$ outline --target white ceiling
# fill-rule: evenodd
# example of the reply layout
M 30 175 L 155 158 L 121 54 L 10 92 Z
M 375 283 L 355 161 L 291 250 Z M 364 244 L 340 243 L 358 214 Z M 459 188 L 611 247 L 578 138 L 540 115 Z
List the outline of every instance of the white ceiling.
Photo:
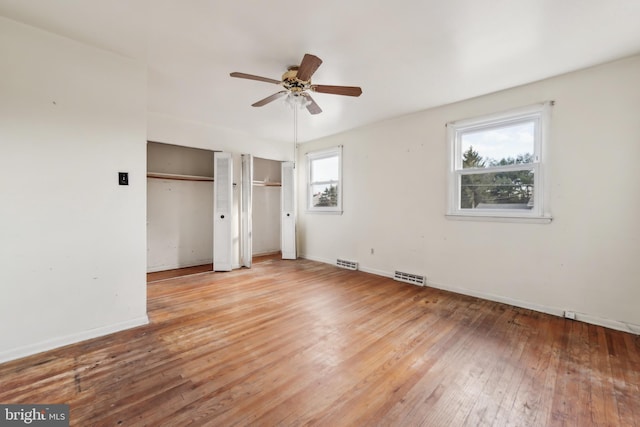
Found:
M 299 114 L 299 141 L 311 140 L 393 117 L 520 85 L 640 52 L 640 0 L 325 0 L 321 1 L 249 0 L 0 0 L 0 15 L 145 62 L 148 66 L 148 111 L 230 128 L 268 139 L 290 141 L 293 136 L 293 113 L 281 100 L 257 109 L 249 105 L 281 89 L 277 85 L 228 77 L 230 72 L 236 71 L 279 79 L 287 66 L 299 63 L 305 53 L 317 54 L 324 62 L 312 78 L 314 83 L 363 87 L 363 95 L 357 98 L 323 94 L 312 95 L 324 112 L 313 117 L 304 111 Z

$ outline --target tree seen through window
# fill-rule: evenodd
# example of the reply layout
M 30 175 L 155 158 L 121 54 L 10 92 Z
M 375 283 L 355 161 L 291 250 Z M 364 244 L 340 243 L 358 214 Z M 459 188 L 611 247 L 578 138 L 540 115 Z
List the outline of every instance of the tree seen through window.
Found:
M 499 171 L 483 173 L 475 173 L 461 176 L 460 205 L 462 209 L 489 208 L 506 208 L 530 209 L 533 204 L 534 170 L 518 170 L 516 171 Z M 519 154 L 515 157 L 509 157 L 498 160 L 489 158 L 485 159 L 471 146 L 463 153 L 463 168 L 468 169 L 472 168 L 476 169 L 491 168 L 510 165 L 532 163 L 534 156 L 530 153 Z

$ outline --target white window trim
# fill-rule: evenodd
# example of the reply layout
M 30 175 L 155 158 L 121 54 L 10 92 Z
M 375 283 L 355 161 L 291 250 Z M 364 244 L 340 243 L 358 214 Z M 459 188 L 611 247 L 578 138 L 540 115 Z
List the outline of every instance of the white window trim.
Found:
M 549 189 L 545 176 L 545 169 L 548 163 L 547 148 L 550 135 L 550 122 L 552 101 L 495 114 L 452 122 L 447 124 L 447 143 L 449 148 L 448 169 L 448 197 L 447 218 L 459 220 L 510 222 L 549 223 L 552 218 L 548 210 Z M 489 169 L 467 170 L 462 173 L 461 140 L 461 135 L 466 132 L 532 120 L 537 122 L 534 143 L 534 163 L 526 165 L 512 165 L 493 167 Z M 523 168 L 534 169 L 534 207 L 529 211 L 518 211 L 502 209 L 460 209 L 460 180 L 462 175 L 477 173 L 489 173 L 495 171 L 523 170 Z
M 343 189 L 342 180 L 343 176 L 342 171 L 342 145 L 328 149 L 306 153 L 307 161 L 307 212 L 312 213 L 337 214 L 342 214 L 342 197 Z M 337 207 L 316 207 L 312 206 L 312 196 L 313 198 L 311 175 L 311 165 L 312 161 L 331 157 L 338 156 L 338 179 L 337 184 L 338 188 Z M 320 182 L 321 184 L 325 182 Z

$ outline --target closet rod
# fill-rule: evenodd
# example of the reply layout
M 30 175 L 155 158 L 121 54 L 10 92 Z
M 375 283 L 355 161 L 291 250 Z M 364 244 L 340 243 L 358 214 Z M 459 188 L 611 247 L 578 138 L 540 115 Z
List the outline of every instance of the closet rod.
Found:
M 271 187 L 280 187 L 282 186 L 280 182 L 274 182 L 258 181 L 254 180 L 252 183 L 252 185 L 256 186 Z
M 174 180 L 197 181 L 214 182 L 214 177 L 199 176 L 172 174 L 164 173 L 148 172 L 147 175 L 148 178 L 165 179 Z

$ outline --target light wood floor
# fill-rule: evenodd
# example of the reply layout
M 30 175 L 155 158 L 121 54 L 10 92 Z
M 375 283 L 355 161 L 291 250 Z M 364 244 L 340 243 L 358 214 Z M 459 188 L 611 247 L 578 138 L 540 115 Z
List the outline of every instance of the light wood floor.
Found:
M 72 426 L 142 426 L 229 425 L 412 426 L 506 425 L 523 426 L 640 426 L 640 337 L 483 300 L 405 284 L 361 272 L 354 272 L 315 262 L 266 259 L 247 269 L 224 273 L 204 273 L 151 283 L 148 288 L 150 325 L 126 331 L 0 365 L 0 403 L 70 403 Z
M 213 264 L 206 264 L 197 266 L 181 268 L 149 273 L 147 273 L 147 281 L 148 283 L 162 280 L 171 279 L 179 277 L 213 271 Z

